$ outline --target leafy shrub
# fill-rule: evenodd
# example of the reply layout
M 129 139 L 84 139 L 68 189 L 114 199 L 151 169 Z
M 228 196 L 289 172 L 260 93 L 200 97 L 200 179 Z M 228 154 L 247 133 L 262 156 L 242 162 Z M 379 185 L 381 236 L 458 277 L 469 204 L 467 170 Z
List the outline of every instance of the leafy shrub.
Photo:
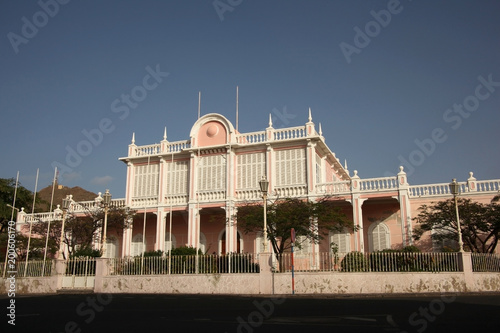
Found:
M 146 257 L 160 257 L 164 256 L 165 252 L 161 250 L 157 250 L 155 251 L 148 251 L 144 252 L 143 256 Z
M 86 248 L 82 248 L 75 251 L 70 255 L 70 258 L 75 258 L 90 257 L 94 258 L 101 257 L 102 254 L 100 250 L 94 249 L 90 247 L 84 247 Z
M 180 247 L 173 249 L 172 250 L 172 255 L 196 255 L 196 250 L 194 247 L 190 246 L 182 246 L 184 247 Z M 203 255 L 203 253 L 200 248 L 199 250 L 198 248 L 198 253 L 199 255 Z
M 421 251 L 417 246 L 411 245 L 410 245 L 403 247 L 404 248 L 400 251 L 403 252 L 420 253 L 421 253 Z
M 363 253 L 356 251 L 352 251 L 354 252 L 347 253 L 341 262 L 341 271 L 348 272 L 363 272 L 368 271 L 369 263 L 367 259 Z
M 218 271 L 220 273 L 241 273 L 256 272 L 260 272 L 259 264 L 252 262 L 252 257 L 248 255 L 242 256 L 236 253 L 229 253 L 225 255 L 216 256 Z

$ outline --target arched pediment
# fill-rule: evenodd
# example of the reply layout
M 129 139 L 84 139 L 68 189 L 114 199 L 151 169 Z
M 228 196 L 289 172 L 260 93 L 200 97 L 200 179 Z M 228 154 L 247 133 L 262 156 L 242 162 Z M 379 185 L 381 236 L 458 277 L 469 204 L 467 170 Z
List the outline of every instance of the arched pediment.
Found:
M 191 143 L 191 147 L 201 147 L 221 145 L 235 142 L 235 131 L 231 122 L 223 116 L 215 113 L 211 113 L 203 116 L 198 119 L 193 126 L 190 133 Z

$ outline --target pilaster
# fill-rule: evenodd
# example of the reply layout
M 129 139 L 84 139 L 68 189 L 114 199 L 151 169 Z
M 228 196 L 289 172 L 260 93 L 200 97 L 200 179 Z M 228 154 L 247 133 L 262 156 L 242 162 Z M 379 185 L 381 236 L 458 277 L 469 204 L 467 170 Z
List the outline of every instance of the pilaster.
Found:
M 165 192 L 165 180 L 168 179 L 167 176 L 167 170 L 165 158 L 162 155 L 159 160 L 159 167 L 158 188 L 158 196 L 157 201 L 158 205 L 160 205 L 164 202 Z
M 268 143 L 267 147 L 265 155 L 266 155 L 265 162 L 265 175 L 269 183 L 268 193 L 274 193 L 274 189 L 276 185 L 276 183 L 274 180 L 276 176 L 276 172 L 275 165 L 277 163 L 274 163 L 275 155 L 273 147 L 269 144 Z
M 188 197 L 189 202 L 193 202 L 199 199 L 197 198 L 198 176 L 198 169 L 199 157 L 195 152 L 191 152 L 190 157 L 190 165 L 189 170 L 190 174 L 189 187 L 189 199 Z
M 354 175 L 351 182 L 351 200 L 353 211 L 353 218 L 354 226 L 358 228 L 354 235 L 354 247 L 356 251 L 364 252 L 365 248 L 364 243 L 364 236 L 363 221 L 362 206 L 363 202 L 367 199 L 360 198 L 360 178 L 357 174 L 357 170 L 354 170 Z
M 315 188 L 316 182 L 316 166 L 315 168 L 316 162 L 316 154 L 315 150 L 316 144 L 309 139 L 307 140 L 306 157 L 306 166 L 307 186 L 308 194 L 313 194 Z
M 226 149 L 226 200 L 234 200 L 235 189 L 236 177 L 236 173 L 235 152 L 231 148 L 231 146 L 227 146 Z
M 134 190 L 134 166 L 132 162 L 128 160 L 127 165 L 127 176 L 126 188 L 125 205 L 129 207 L 132 205 L 132 198 Z
M 409 197 L 409 184 L 407 180 L 407 176 L 402 165 L 399 167 L 400 171 L 397 175 L 398 191 L 398 200 L 400 205 L 401 221 L 402 243 L 403 247 L 412 244 L 412 236 L 411 213 L 411 209 Z

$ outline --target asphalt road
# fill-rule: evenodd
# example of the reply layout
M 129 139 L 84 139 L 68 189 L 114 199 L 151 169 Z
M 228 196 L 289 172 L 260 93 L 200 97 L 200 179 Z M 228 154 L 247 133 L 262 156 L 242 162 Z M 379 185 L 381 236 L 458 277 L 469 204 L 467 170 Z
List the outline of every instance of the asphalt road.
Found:
M 366 297 L 350 296 L 301 296 L 267 297 L 210 295 L 106 294 L 61 294 L 45 296 L 15 296 L 15 326 L 8 324 L 10 299 L 4 296 L 0 299 L 3 310 L 1 332 L 164 332 L 354 332 L 470 332 L 486 328 L 497 332 L 500 327 L 500 295 L 464 295 L 390 296 L 386 295 Z

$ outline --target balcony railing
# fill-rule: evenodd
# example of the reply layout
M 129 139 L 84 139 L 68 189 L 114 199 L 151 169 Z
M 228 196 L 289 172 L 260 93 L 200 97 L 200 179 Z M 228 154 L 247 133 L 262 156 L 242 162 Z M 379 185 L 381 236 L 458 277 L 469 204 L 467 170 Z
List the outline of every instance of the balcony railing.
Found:
M 359 180 L 360 186 L 360 190 L 366 192 L 373 191 L 394 190 L 398 189 L 397 177 L 381 177 L 379 178 L 373 178 L 361 179 Z
M 418 185 L 409 186 L 409 193 L 410 197 L 427 197 L 451 195 L 448 183 L 440 183 L 436 184 Z M 482 193 L 487 192 L 492 193 L 500 191 L 500 180 L 486 180 L 484 181 L 475 181 L 476 189 L 469 188 L 468 182 L 458 182 L 460 187 L 460 193 Z

